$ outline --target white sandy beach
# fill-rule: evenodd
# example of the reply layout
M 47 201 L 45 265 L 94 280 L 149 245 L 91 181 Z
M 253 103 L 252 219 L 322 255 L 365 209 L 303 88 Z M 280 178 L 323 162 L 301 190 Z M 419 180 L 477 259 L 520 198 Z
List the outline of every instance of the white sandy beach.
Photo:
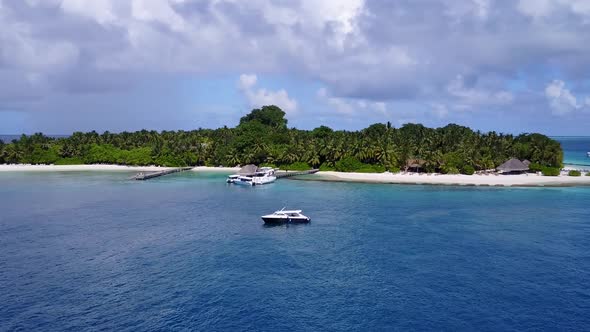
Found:
M 590 185 L 590 176 L 573 177 L 565 175 L 554 177 L 550 177 L 533 174 L 511 175 L 483 175 L 479 174 L 469 175 L 422 174 L 416 173 L 412 174 L 390 173 L 353 173 L 331 172 L 319 172 L 307 178 L 311 180 L 337 181 L 348 182 L 379 183 L 404 184 L 421 184 L 444 185 L 496 186 L 567 186 Z
M 533 174 L 511 175 L 483 175 L 479 174 L 467 175 L 425 174 L 415 173 L 411 174 L 391 173 L 350 173 L 326 171 L 307 176 L 300 179 L 308 180 L 350 182 L 377 183 L 404 184 L 460 185 L 477 186 L 569 186 L 590 185 L 590 176 L 573 177 L 565 175 L 554 177 L 549 177 Z M 129 171 L 144 172 L 165 170 L 169 167 L 149 166 L 136 166 L 106 165 L 100 164 L 97 165 L 0 165 L 0 172 L 48 172 L 111 171 Z M 231 173 L 239 171 L 240 167 L 214 167 L 198 166 L 191 170 L 195 172 L 210 172 Z
M 0 172 L 48 172 L 93 171 L 155 171 L 169 169 L 165 167 L 149 166 L 130 166 L 98 164 L 94 165 L 36 165 L 14 164 L 7 165 L 0 165 Z
M 192 169 L 192 171 L 201 172 L 217 172 L 226 173 L 228 172 L 233 173 L 237 172 L 242 168 L 238 167 L 215 167 L 201 166 L 197 166 Z
M 9 165 L 0 165 L 0 172 L 26 172 L 30 171 L 37 172 L 63 172 L 74 171 L 74 172 L 83 171 L 140 171 L 144 172 L 165 170 L 171 167 L 147 166 L 134 166 L 112 165 L 103 164 L 85 165 L 33 165 L 11 164 Z M 200 166 L 192 169 L 192 171 L 201 172 L 234 172 L 240 169 L 239 168 L 225 167 L 210 167 Z

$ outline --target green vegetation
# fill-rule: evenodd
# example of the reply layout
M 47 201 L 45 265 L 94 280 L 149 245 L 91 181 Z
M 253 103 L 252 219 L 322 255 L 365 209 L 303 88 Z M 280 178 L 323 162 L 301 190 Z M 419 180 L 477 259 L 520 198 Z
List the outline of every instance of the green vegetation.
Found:
M 393 166 L 389 168 L 389 171 L 392 173 L 398 173 L 402 170 L 400 168 L 396 166 Z
M 348 172 L 371 173 L 381 173 L 386 171 L 386 168 L 384 166 L 376 164 L 368 164 L 360 162 L 357 158 L 353 157 L 346 157 L 335 163 L 335 170 L 341 172 Z
M 529 170 L 533 172 L 539 172 L 543 170 L 544 166 L 540 165 L 542 164 L 535 163 L 531 163 L 529 166 Z
M 60 159 L 59 159 L 53 164 L 58 165 L 77 165 L 84 164 L 84 162 L 82 159 L 76 158 L 62 158 Z
M 360 169 L 364 167 L 365 165 L 358 160 L 357 158 L 351 156 L 343 158 L 335 163 L 335 170 L 341 172 L 353 172 Z
M 560 173 L 560 169 L 555 167 L 544 167 L 542 170 L 542 171 L 543 176 L 559 176 Z
M 446 174 L 460 174 L 459 169 L 456 167 L 453 166 L 449 167 L 444 167 L 442 170 L 443 173 Z
M 475 169 L 470 165 L 466 165 L 461 169 L 461 173 L 467 175 L 473 175 L 475 173 Z
M 319 170 L 322 171 L 335 171 L 335 168 L 326 164 L 327 163 L 322 163 L 324 164 L 320 165 Z
M 286 170 L 293 171 L 303 171 L 313 169 L 305 162 L 296 162 L 289 165 L 283 166 L 281 168 Z
M 572 170 L 568 172 L 568 176 L 573 176 L 577 177 L 581 176 L 581 172 L 577 170 Z
M 471 174 L 475 171 L 494 168 L 512 157 L 529 160 L 540 170 L 550 167 L 559 169 L 562 165 L 563 153 L 559 143 L 541 134 L 504 135 L 494 132 L 484 133 L 454 124 L 434 129 L 418 124 L 406 124 L 399 128 L 394 128 L 389 124 L 376 123 L 360 131 L 336 131 L 323 125 L 310 131 L 288 128 L 284 112 L 276 106 L 265 106 L 242 117 L 236 128 L 202 129 L 187 131 L 146 131 L 114 133 L 78 132 L 66 138 L 53 138 L 38 134 L 26 136 L 7 144 L 0 144 L 0 163 L 60 164 L 95 163 L 138 165 L 184 166 L 190 165 L 229 166 L 250 164 L 271 165 L 291 170 L 318 168 L 325 170 L 365 172 L 378 172 L 417 169 L 422 171 Z

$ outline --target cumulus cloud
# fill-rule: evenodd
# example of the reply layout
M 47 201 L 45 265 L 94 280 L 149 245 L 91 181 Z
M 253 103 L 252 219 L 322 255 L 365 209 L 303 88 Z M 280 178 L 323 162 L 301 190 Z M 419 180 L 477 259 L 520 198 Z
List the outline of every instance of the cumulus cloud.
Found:
M 564 115 L 576 110 L 580 109 L 585 105 L 582 103 L 578 102 L 577 97 L 572 94 L 570 90 L 565 87 L 565 82 L 561 80 L 554 80 L 546 86 L 545 91 L 545 95 L 554 114 L 560 115 Z M 590 106 L 590 98 L 586 98 L 585 103 Z
M 79 55 L 79 48 L 71 42 L 66 40 L 61 40 L 51 41 L 34 37 L 38 32 L 35 28 L 30 25 L 8 20 L 4 11 L 0 13 L 0 22 L 4 22 L 2 30 L 0 33 L 0 63 L 4 64 L 4 68 L 21 70 L 26 73 L 36 72 L 39 73 L 49 71 L 54 71 L 70 65 L 76 62 Z
M 109 0 L 95 0 L 91 1 L 77 0 L 63 0 L 60 5 L 60 9 L 69 14 L 79 15 L 96 21 L 100 24 L 106 24 L 114 22 L 117 18 L 114 11 L 113 3 Z M 41 5 L 42 2 L 29 3 L 33 7 Z
M 517 7 L 519 11 L 529 16 L 536 18 L 547 18 L 559 11 L 563 11 L 582 16 L 590 16 L 590 3 L 586 0 L 519 0 Z
M 432 103 L 434 104 L 431 104 L 432 111 L 436 116 L 440 118 L 444 118 L 448 116 L 449 112 L 449 110 L 447 106 L 443 104 L 436 103 Z
M 461 105 L 465 108 L 472 108 L 475 106 L 489 106 L 510 104 L 513 100 L 513 95 L 508 91 L 503 90 L 499 91 L 492 91 L 484 88 L 468 87 L 465 86 L 463 75 L 459 75 L 449 83 L 447 87 L 448 93 L 458 101 L 459 105 Z
M 460 23 L 466 17 L 475 17 L 481 20 L 486 20 L 488 17 L 491 5 L 491 0 L 478 0 L 464 1 L 448 0 L 444 3 L 448 8 L 444 12 L 449 16 L 454 18 L 456 23 Z
M 257 80 L 257 76 L 253 74 L 241 74 L 238 83 L 239 90 L 243 93 L 251 107 L 259 107 L 267 105 L 274 105 L 278 106 L 289 115 L 294 114 L 297 110 L 297 101 L 289 96 L 285 89 L 280 89 L 276 91 L 273 91 L 262 88 L 256 88 Z
M 540 91 L 547 72 L 559 72 L 565 81 L 575 85 L 588 79 L 590 64 L 590 45 L 587 41 L 590 31 L 590 2 L 586 0 L 529 0 L 507 1 L 481 0 L 432 0 L 416 1 L 348 0 L 248 1 L 226 0 L 28 0 L 24 1 L 0 1 L 0 85 L 12 87 L 0 92 L 0 99 L 14 100 L 34 94 L 36 100 L 51 99 L 57 94 L 98 94 L 142 84 L 146 73 L 155 79 L 175 75 L 196 78 L 251 72 L 296 77 L 301 83 L 325 87 L 324 95 L 309 93 L 339 114 L 360 114 L 364 111 L 387 112 L 387 107 L 397 102 L 426 106 L 436 104 L 435 113 L 445 116 L 461 109 L 484 109 L 517 104 L 519 94 L 509 87 L 517 79 L 521 85 Z M 250 86 L 241 88 L 249 103 L 256 104 L 279 100 L 287 110 L 295 111 L 298 103 L 283 89 L 275 91 L 257 87 L 256 76 Z M 549 112 L 544 94 L 536 94 L 531 103 L 546 105 L 544 111 Z M 59 113 L 64 107 L 55 106 L 45 111 Z
M 320 88 L 317 92 L 317 96 L 320 103 L 327 106 L 332 110 L 339 114 L 349 116 L 358 115 L 362 116 L 367 114 L 367 112 L 375 112 L 385 116 L 387 112 L 387 106 L 385 102 L 377 102 L 360 99 L 341 98 L 332 96 L 329 94 L 326 88 Z

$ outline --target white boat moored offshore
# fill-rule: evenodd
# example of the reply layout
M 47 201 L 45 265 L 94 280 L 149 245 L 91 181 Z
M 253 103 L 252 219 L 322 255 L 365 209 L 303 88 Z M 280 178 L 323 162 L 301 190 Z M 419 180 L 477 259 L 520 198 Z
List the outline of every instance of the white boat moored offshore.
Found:
M 274 168 L 268 167 L 257 168 L 255 165 L 248 165 L 244 167 L 236 174 L 228 176 L 226 182 L 236 184 L 253 186 L 266 184 L 274 182 L 276 179 L 275 172 Z
M 240 176 L 236 174 L 232 175 L 229 175 L 226 181 L 228 183 L 233 183 L 237 180 L 238 180 Z
M 311 221 L 310 218 L 302 214 L 302 210 L 284 210 L 284 208 L 271 214 L 262 216 L 262 220 L 266 223 L 306 223 Z
M 590 157 L 590 152 L 587 152 L 587 156 Z

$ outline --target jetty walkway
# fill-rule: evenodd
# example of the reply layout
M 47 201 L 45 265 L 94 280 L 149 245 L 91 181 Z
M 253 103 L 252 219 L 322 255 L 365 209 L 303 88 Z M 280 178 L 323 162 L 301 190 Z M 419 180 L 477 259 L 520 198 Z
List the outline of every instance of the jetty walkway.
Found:
M 139 172 L 130 179 L 137 180 L 147 180 L 158 177 L 175 173 L 190 170 L 194 167 L 182 167 L 180 168 L 174 168 L 158 171 Z M 277 179 L 303 175 L 313 174 L 319 171 L 319 169 L 311 169 L 313 170 L 299 171 L 279 171 L 275 173 Z
M 166 175 L 184 171 L 190 170 L 193 168 L 191 167 L 182 167 L 180 168 L 174 168 L 160 171 L 146 172 L 140 172 L 135 175 L 130 179 L 139 180 L 147 180 L 158 177 Z
M 316 173 L 320 170 L 318 169 L 311 169 L 313 170 L 299 171 L 279 171 L 275 173 L 275 175 L 277 179 L 290 177 L 295 176 L 312 174 Z

